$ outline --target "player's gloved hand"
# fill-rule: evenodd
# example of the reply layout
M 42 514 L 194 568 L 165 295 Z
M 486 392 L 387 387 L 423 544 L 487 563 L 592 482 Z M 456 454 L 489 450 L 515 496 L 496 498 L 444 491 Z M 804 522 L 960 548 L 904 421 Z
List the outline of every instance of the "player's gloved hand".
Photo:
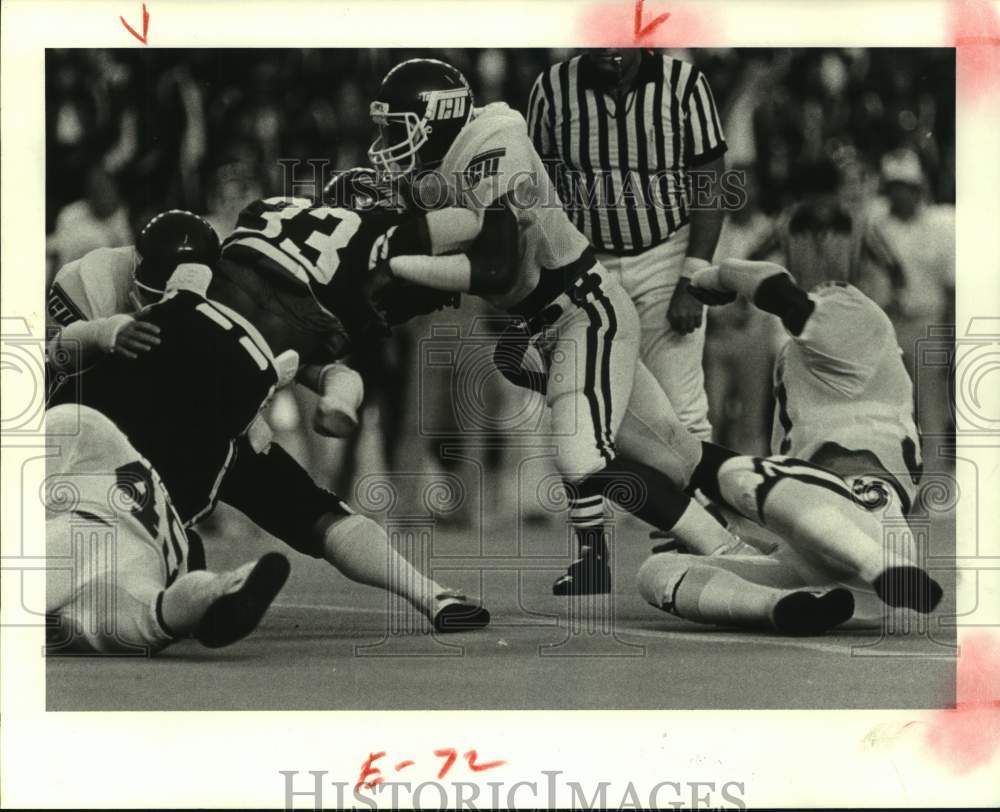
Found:
M 136 359 L 141 354 L 147 352 L 160 344 L 160 328 L 151 322 L 145 321 L 140 317 L 134 318 L 127 315 L 122 314 L 109 318 L 109 330 L 107 337 L 106 352 L 118 354 L 132 360 Z
M 682 276 L 679 280 L 667 309 L 667 320 L 672 329 L 681 335 L 685 335 L 693 332 L 701 326 L 703 311 L 703 305 L 690 293 L 690 279 Z

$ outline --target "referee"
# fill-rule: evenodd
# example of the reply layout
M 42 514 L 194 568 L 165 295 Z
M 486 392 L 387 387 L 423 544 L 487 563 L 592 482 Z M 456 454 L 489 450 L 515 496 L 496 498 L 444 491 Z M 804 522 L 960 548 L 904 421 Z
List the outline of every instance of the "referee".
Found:
M 698 69 L 681 60 L 644 49 L 591 49 L 547 69 L 536 80 L 529 100 L 528 129 L 536 148 L 547 164 L 571 219 L 592 244 L 602 264 L 618 277 L 636 305 L 641 321 L 641 358 L 660 383 L 684 425 L 703 440 L 711 437 L 702 361 L 706 331 L 702 305 L 686 291 L 693 272 L 710 264 L 725 216 L 717 196 L 727 148 L 708 81 Z

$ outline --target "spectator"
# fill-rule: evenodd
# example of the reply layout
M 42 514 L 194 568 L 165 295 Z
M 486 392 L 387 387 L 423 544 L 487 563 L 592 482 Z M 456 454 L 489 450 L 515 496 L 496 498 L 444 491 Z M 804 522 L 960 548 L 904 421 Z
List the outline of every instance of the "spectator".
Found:
M 842 197 L 842 173 L 829 157 L 801 165 L 796 174 L 797 201 L 782 213 L 771 232 L 750 254 L 750 259 L 765 259 L 773 256 L 791 272 L 800 286 L 808 290 L 822 282 L 841 281 L 855 285 L 883 307 L 891 305 L 894 290 L 902 284 L 902 273 L 897 259 L 870 219 L 862 212 L 848 209 Z
M 910 149 L 899 149 L 886 154 L 881 162 L 881 175 L 889 205 L 889 209 L 876 220 L 881 231 L 900 260 L 904 281 L 891 315 L 908 370 L 915 383 L 918 419 L 925 434 L 940 434 L 947 431 L 949 419 L 947 406 L 948 372 L 945 366 L 921 364 L 920 339 L 926 339 L 932 326 L 954 322 L 953 303 L 955 276 L 954 207 L 930 205 L 927 201 L 927 182 L 917 154 Z
M 122 203 L 116 181 L 103 169 L 95 167 L 88 172 L 86 180 L 86 197 L 69 204 L 58 213 L 54 233 L 49 237 L 47 249 L 57 268 L 83 256 L 92 250 L 101 247 L 117 247 L 129 245 L 133 241 L 127 209 Z

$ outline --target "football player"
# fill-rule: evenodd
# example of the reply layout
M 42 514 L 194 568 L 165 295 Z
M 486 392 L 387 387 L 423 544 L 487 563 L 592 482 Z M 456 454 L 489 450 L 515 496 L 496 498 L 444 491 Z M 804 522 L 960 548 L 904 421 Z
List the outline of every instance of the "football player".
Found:
M 59 269 L 47 296 L 47 365 L 56 380 L 79 371 L 109 352 L 131 359 L 159 344 L 159 328 L 143 318 L 143 309 L 163 297 L 167 280 L 180 263 L 201 264 L 214 269 L 221 253 L 217 234 L 205 219 L 188 211 L 170 210 L 157 214 L 141 230 L 135 247 L 99 248 Z M 361 377 L 340 363 L 301 369 L 298 380 L 320 394 L 313 420 L 314 429 L 325 436 L 344 437 L 357 426 L 356 408 L 362 396 Z
M 777 456 L 756 471 L 746 470 L 738 475 L 749 481 L 767 478 L 767 465 L 796 468 L 855 502 L 856 510 L 848 517 L 885 548 L 884 558 L 897 558 L 915 568 L 916 555 L 906 523 L 921 475 L 920 442 L 912 413 L 913 391 L 890 320 L 872 300 L 847 283 L 825 283 L 807 294 L 783 267 L 767 262 L 728 260 L 697 273 L 692 280 L 694 294 L 709 304 L 719 304 L 740 294 L 764 311 L 778 315 L 791 336 L 775 363 L 776 410 L 771 449 L 777 455 L 793 455 L 823 468 L 802 468 L 803 463 Z M 759 539 L 772 548 L 768 556 L 698 556 L 664 553 L 651 556 L 639 571 L 639 589 L 644 598 L 656 607 L 693 621 L 798 630 L 785 616 L 790 612 L 804 618 L 810 604 L 806 599 L 787 597 L 787 589 L 824 589 L 827 602 L 856 603 L 854 618 L 867 623 L 880 620 L 883 610 L 879 598 L 900 586 L 864 580 L 811 550 L 794 547 L 779 538 Z M 805 497 L 801 512 L 818 525 L 824 525 L 823 506 Z M 929 581 L 929 600 L 910 608 L 931 609 L 940 595 L 940 587 Z M 747 517 L 767 508 L 762 504 L 735 504 Z
M 525 346 L 542 337 L 543 372 L 526 378 L 544 392 L 560 447 L 557 462 L 568 488 L 570 516 L 583 555 L 555 585 L 557 595 L 609 591 L 610 583 L 603 529 L 605 494 L 658 529 L 668 530 L 700 553 L 732 548 L 736 540 L 681 489 L 699 489 L 718 501 L 743 503 L 751 492 L 767 497 L 768 509 L 754 517 L 796 537 L 796 541 L 837 558 L 870 583 L 897 575 L 915 590 L 907 597 L 892 593 L 889 601 L 929 602 L 925 572 L 905 570 L 897 559 L 886 563 L 862 530 L 843 522 L 836 540 L 800 519 L 798 507 L 804 492 L 829 507 L 830 516 L 852 509 L 829 484 L 797 469 L 770 465 L 763 491 L 740 474 L 764 463 L 698 440 L 685 431 L 657 382 L 638 359 L 638 322 L 634 306 L 619 284 L 595 260 L 584 237 L 572 226 L 528 137 L 524 118 L 501 102 L 475 110 L 471 90 L 459 70 L 438 60 L 414 59 L 395 66 L 384 79 L 370 112 L 381 133 L 368 153 L 375 166 L 408 177 L 416 204 L 448 206 L 425 214 L 424 250 L 388 259 L 394 276 L 420 285 L 478 295 L 521 320 L 512 360 L 508 345 L 497 352 L 501 367 L 519 367 Z M 564 352 L 545 352 L 553 337 Z M 824 603 L 819 614 L 831 615 Z
M 349 578 L 396 592 L 414 604 L 442 632 L 485 626 L 490 616 L 483 608 L 417 572 L 391 546 L 379 525 L 353 513 L 339 498 L 319 487 L 283 449 L 270 442 L 270 433 L 260 413 L 277 387 L 290 382 L 299 370 L 301 358 L 323 362 L 343 350 L 349 340 L 340 321 L 317 303 L 306 284 L 259 265 L 253 240 L 235 244 L 227 242 L 213 274 L 205 265 L 181 263 L 169 279 L 167 296 L 145 311 L 142 318 L 158 328 L 159 342 L 134 359 L 112 353 L 80 375 L 76 388 L 83 403 L 111 417 L 142 455 L 155 465 L 184 523 L 189 526 L 208 515 L 219 498 L 245 513 L 252 521 L 301 552 L 330 562 Z M 359 335 L 366 331 L 362 323 L 363 296 L 359 294 L 347 306 Z M 253 206 L 236 232 L 243 237 L 258 220 Z M 69 386 L 55 392 L 54 404 L 72 395 Z M 347 220 L 357 215 L 338 209 Z M 367 270 L 369 245 L 364 252 L 364 266 Z M 347 246 L 346 241 L 329 249 L 335 251 Z
M 289 575 L 289 561 L 280 553 L 269 553 L 232 571 L 213 573 L 196 564 L 197 557 L 158 473 L 108 418 L 87 406 L 59 405 L 45 414 L 48 438 L 59 450 L 50 460 L 45 483 L 46 529 L 46 613 L 52 620 L 47 629 L 47 648 L 50 653 L 109 653 L 154 654 L 182 637 L 194 637 L 211 648 L 232 644 L 252 632 Z

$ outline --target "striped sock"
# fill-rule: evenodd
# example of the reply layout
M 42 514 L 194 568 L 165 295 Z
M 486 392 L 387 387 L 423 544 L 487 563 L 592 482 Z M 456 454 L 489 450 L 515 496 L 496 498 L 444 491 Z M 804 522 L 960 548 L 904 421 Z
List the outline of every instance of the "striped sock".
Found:
M 601 494 L 580 497 L 571 493 L 569 500 L 569 520 L 577 540 L 581 557 L 592 555 L 599 558 L 606 558 L 608 553 L 604 530 L 605 511 L 604 498 Z

